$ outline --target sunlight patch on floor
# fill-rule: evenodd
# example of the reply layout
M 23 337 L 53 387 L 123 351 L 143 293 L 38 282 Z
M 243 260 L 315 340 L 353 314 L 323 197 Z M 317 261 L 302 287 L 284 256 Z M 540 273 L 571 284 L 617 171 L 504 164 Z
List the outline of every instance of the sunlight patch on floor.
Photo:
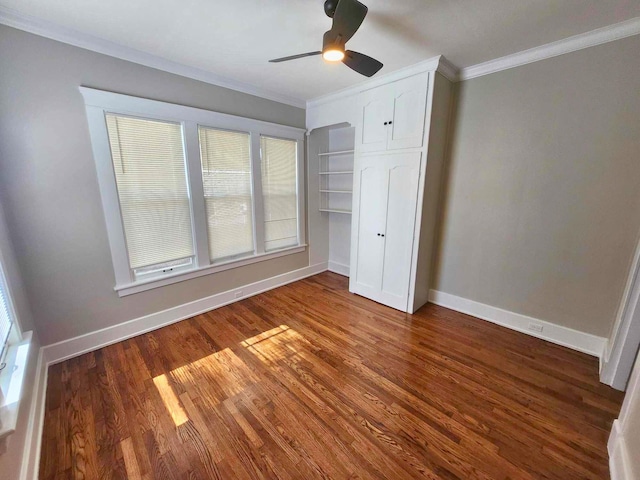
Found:
M 235 396 L 249 386 L 259 381 L 250 367 L 228 347 L 220 351 L 211 354 L 194 362 L 172 370 L 170 374 L 174 380 L 183 385 L 184 389 L 197 391 L 199 396 L 210 405 L 216 405 L 228 398 Z
M 169 383 L 166 374 L 161 375 L 153 378 L 154 383 L 165 405 L 173 420 L 176 427 L 186 423 L 189 419 L 186 414 L 181 405 L 180 402 Z
M 157 376 L 153 380 L 170 415 L 177 427 L 190 420 L 170 383 L 169 375 L 172 381 L 177 382 L 184 390 L 193 392 L 210 407 L 214 407 L 239 394 L 260 381 L 251 367 L 244 362 L 235 352 L 228 347 L 193 362 L 174 369 L 170 373 Z M 270 364 L 282 359 L 296 356 L 302 347 L 310 345 L 308 341 L 300 334 L 286 325 L 281 325 L 244 340 L 239 344 L 265 363 Z
M 263 363 L 268 364 L 274 363 L 285 358 L 291 357 L 297 354 L 300 348 L 309 344 L 307 340 L 295 330 L 285 325 L 281 325 L 277 327 L 245 340 L 241 344 L 250 352 L 257 356 Z

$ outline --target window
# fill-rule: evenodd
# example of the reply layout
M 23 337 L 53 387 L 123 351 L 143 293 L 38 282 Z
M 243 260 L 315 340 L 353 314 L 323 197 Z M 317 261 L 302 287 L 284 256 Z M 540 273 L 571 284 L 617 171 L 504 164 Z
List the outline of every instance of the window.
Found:
M 212 261 L 247 254 L 254 251 L 250 145 L 250 135 L 246 133 L 233 132 L 201 127 L 199 133 L 204 192 L 209 242 L 209 254 Z
M 264 199 L 265 223 L 265 247 L 267 251 L 298 244 L 297 189 L 297 146 L 295 141 L 266 137 L 261 137 L 262 185 Z
M 194 254 L 191 221 L 191 216 L 181 124 L 163 122 L 106 114 L 106 121 L 130 267 L 136 275 L 143 275 L 180 265 L 189 265 Z
M 100 91 L 81 87 L 85 103 L 116 281 L 115 290 L 122 296 L 195 277 L 304 250 L 304 215 L 303 154 L 304 130 L 193 108 Z
M 4 273 L 2 252 L 0 252 L 0 440 L 16 430 L 18 415 L 23 397 L 22 393 L 32 332 L 20 332 L 19 322 L 14 311 L 7 278 Z
M 1 366 L 6 353 L 6 349 L 13 325 L 13 318 L 7 285 L 1 263 L 0 266 L 0 364 Z

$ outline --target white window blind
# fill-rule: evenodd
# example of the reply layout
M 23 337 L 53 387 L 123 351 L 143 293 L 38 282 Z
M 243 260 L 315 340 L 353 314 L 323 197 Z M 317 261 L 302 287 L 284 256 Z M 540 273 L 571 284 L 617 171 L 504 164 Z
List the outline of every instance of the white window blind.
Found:
M 2 269 L 2 265 L 0 265 L 0 360 L 4 358 L 4 354 L 12 327 L 13 321 L 9 305 L 9 295 Z
M 261 136 L 261 156 L 263 197 L 265 220 L 265 250 L 269 251 L 298 244 L 297 191 L 297 141 L 279 139 L 265 136 Z
M 133 269 L 171 263 L 194 255 L 189 194 L 187 183 L 182 130 L 181 124 L 106 114 L 108 133 L 130 266 Z
M 250 134 L 199 127 L 200 148 L 208 233 L 209 254 L 212 261 L 253 253 L 254 247 L 251 175 Z

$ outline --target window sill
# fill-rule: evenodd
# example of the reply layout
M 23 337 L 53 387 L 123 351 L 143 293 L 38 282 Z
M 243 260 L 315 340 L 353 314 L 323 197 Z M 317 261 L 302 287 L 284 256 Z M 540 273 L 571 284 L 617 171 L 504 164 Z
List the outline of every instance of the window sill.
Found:
M 28 357 L 32 336 L 32 332 L 26 332 L 20 342 L 9 346 L 6 358 L 7 365 L 0 373 L 0 388 L 2 392 L 2 396 L 0 396 L 0 440 L 11 434 L 15 431 L 23 389 L 24 377 L 26 372 Z
M 305 251 L 307 246 L 305 243 L 301 245 L 240 259 L 236 259 L 226 262 L 199 268 L 146 281 L 137 282 L 125 285 L 117 285 L 114 289 L 120 297 L 126 296 L 160 287 L 203 276 L 268 260 Z

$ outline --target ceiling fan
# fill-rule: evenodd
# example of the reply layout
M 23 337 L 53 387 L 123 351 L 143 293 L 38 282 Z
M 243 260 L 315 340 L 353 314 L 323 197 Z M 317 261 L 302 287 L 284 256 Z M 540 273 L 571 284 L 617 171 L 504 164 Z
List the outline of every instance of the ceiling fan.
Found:
M 268 62 L 277 63 L 312 56 L 321 55 L 327 62 L 342 62 L 355 71 L 368 77 L 372 76 L 384 66 L 381 62 L 361 53 L 345 49 L 345 44 L 356 32 L 362 23 L 368 11 L 365 5 L 356 0 L 325 0 L 324 8 L 326 15 L 333 19 L 332 28 L 324 34 L 322 51 L 315 51 L 271 60 Z

